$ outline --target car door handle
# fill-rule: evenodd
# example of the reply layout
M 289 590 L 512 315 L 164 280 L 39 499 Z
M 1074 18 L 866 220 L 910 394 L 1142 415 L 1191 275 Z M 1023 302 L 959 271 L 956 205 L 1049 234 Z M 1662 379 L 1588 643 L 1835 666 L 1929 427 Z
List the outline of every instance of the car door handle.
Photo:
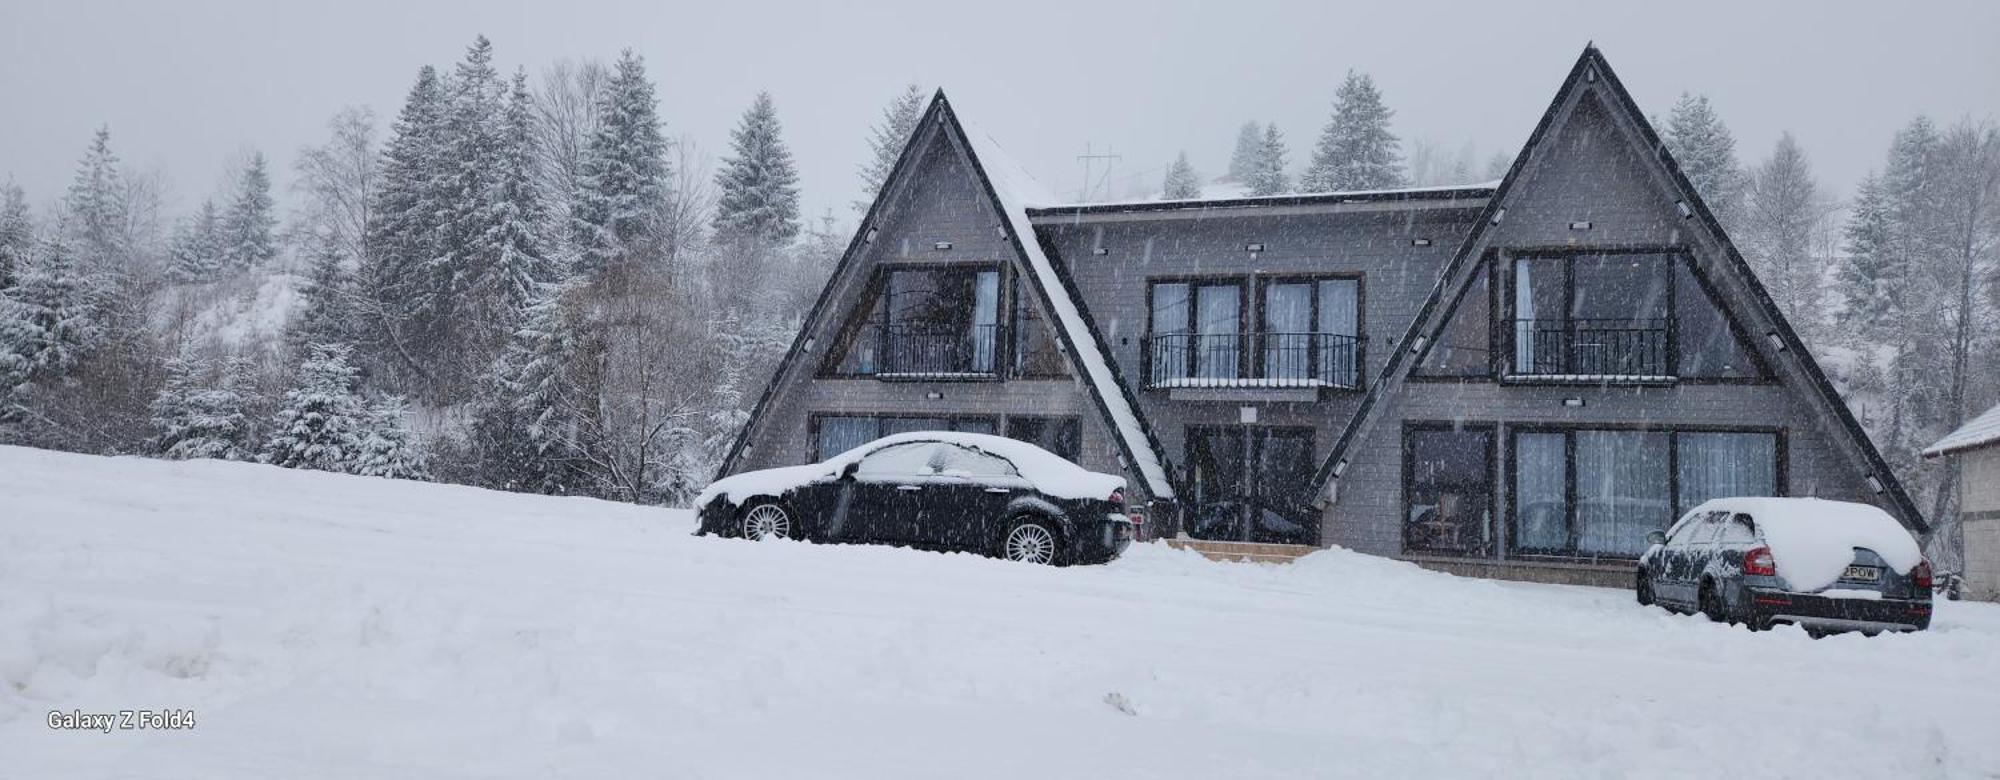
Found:
M 1005 494 L 1013 492 L 1009 489 L 1000 487 L 986 487 L 983 492 L 992 493 Z
M 900 491 L 918 491 L 922 489 L 920 486 L 914 485 L 909 485 L 898 485 L 897 488 Z

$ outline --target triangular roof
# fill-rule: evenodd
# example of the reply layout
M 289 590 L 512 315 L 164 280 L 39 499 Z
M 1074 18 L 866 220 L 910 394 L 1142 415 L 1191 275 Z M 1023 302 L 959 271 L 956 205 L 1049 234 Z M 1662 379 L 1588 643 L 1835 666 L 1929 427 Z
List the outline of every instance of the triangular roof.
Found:
M 999 229 L 1008 244 L 1017 249 L 1019 266 L 1031 271 L 1022 276 L 1044 312 L 1049 313 L 1062 348 L 1112 432 L 1124 461 L 1144 480 L 1147 491 L 1156 498 L 1171 499 L 1176 495 L 1163 449 L 1138 410 L 1136 399 L 1104 357 L 1108 352 L 1064 267 L 1053 260 L 1028 221 L 1027 207 L 1049 200 L 1038 194 L 1039 186 L 984 133 L 968 133 L 940 88 L 917 125 L 790 347 L 763 391 L 723 463 L 718 478 L 730 472 L 779 387 L 804 361 L 805 346 L 824 318 L 830 316 L 838 283 L 852 272 L 893 195 L 910 184 L 921 147 L 939 138 L 963 152 L 981 189 L 1002 219 Z
M 1595 45 L 1587 45 L 1477 220 L 1389 357 L 1388 362 L 1320 466 L 1315 477 L 1316 494 L 1323 496 L 1345 466 L 1350 451 L 1382 417 L 1385 397 L 1401 390 L 1416 360 L 1418 338 L 1439 328 L 1450 307 L 1472 280 L 1490 233 L 1495 229 L 1523 176 L 1544 157 L 1537 154 L 1580 90 L 1596 87 L 1607 99 L 1608 109 L 1623 116 L 1652 151 L 1685 207 L 1683 214 L 1698 221 L 1723 251 L 1725 272 L 1738 276 L 1809 386 L 1810 392 L 1837 424 L 1885 495 L 1916 530 L 1929 530 L 1921 513 L 1775 303 Z

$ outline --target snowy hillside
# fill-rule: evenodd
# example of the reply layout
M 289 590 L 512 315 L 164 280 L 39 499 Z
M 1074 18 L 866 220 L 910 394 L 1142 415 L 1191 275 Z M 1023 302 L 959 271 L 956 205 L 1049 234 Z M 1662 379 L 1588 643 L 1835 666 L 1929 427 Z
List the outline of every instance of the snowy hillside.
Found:
M 2000 607 L 1943 602 L 1927 635 L 1811 640 L 1793 628 L 1759 635 L 1636 607 L 1625 592 L 1457 579 L 1336 550 L 1286 568 L 1217 563 L 1147 545 L 1109 567 L 1051 570 L 962 555 L 694 538 L 685 512 L 222 463 L 114 459 L 0 447 L 0 777 L 872 777 L 1729 776 L 1990 776 L 2000 768 Z M 192 708 L 192 731 L 52 732 L 48 711 Z

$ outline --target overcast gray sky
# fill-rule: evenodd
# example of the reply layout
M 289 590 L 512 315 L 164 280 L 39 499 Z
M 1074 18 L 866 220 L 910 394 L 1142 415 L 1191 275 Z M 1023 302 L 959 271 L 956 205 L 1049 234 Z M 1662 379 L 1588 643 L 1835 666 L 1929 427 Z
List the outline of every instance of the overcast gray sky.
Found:
M 1238 125 L 1251 118 L 1276 121 L 1290 138 L 1293 166 L 1302 168 L 1340 78 L 1350 68 L 1372 73 L 1394 111 L 1397 132 L 1454 149 L 1470 140 L 1484 157 L 1517 149 L 1584 43 L 1595 39 L 1646 111 L 1663 115 L 1682 91 L 1708 92 L 1733 130 L 1746 164 L 1762 157 L 1785 129 L 1797 134 L 1827 184 L 1843 195 L 1880 159 L 1893 131 L 1920 111 L 1942 119 L 2000 116 L 2000 2 L 1846 3 L 1671 2 L 1400 3 L 896 1 L 855 4 L 595 2 L 126 2 L 0 0 L 0 176 L 13 174 L 40 205 L 64 187 L 93 128 L 108 123 L 116 149 L 130 165 L 168 170 L 178 208 L 197 201 L 215 187 L 224 165 L 247 148 L 272 154 L 284 184 L 297 147 L 320 140 L 325 120 L 343 105 L 371 105 L 387 124 L 421 64 L 450 65 L 476 33 L 491 37 L 502 65 L 536 68 L 561 57 L 611 58 L 624 46 L 645 55 L 671 135 L 689 135 L 710 154 L 724 154 L 728 129 L 760 88 L 772 91 L 800 167 L 807 214 L 833 210 L 847 222 L 868 127 L 904 82 L 942 87 L 1046 184 L 1074 192 L 1082 179 L 1076 156 L 1087 143 L 1123 154 L 1117 175 L 1156 179 L 1178 149 L 1209 175 L 1224 168 Z

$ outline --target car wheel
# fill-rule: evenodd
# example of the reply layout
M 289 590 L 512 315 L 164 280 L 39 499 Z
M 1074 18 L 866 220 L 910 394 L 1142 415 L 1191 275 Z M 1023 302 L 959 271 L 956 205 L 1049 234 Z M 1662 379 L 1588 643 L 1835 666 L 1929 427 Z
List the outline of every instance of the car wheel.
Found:
M 1012 523 L 1002 540 L 1000 552 L 1002 557 L 1008 560 L 1032 564 L 1049 565 L 1056 563 L 1060 550 L 1060 539 L 1052 528 L 1044 521 L 1022 518 Z
M 775 502 L 765 502 L 752 505 L 744 511 L 740 519 L 739 532 L 744 539 L 761 540 L 767 538 L 793 538 L 795 527 L 793 515 L 782 505 Z
M 1638 573 L 1635 591 L 1637 603 L 1643 606 L 1651 606 L 1655 604 L 1655 600 L 1650 579 L 1643 570 Z
M 1704 582 L 1700 588 L 1699 603 L 1701 613 L 1711 621 L 1725 623 L 1730 622 L 1729 617 L 1726 613 L 1719 593 L 1712 582 Z

